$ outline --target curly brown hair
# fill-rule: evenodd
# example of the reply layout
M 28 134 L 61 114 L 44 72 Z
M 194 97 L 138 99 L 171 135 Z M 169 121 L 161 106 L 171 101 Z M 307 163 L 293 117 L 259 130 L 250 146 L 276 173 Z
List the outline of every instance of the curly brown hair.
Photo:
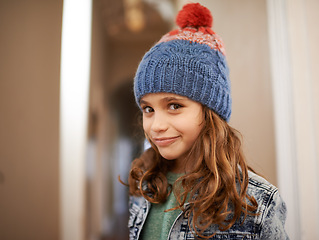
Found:
M 224 231 L 230 228 L 243 213 L 245 219 L 247 215 L 254 215 L 258 206 L 256 200 L 252 197 L 247 195 L 248 179 L 248 170 L 250 169 L 247 164 L 241 148 L 241 136 L 239 132 L 231 127 L 215 113 L 207 107 L 203 107 L 203 115 L 205 123 L 197 139 L 191 149 L 187 157 L 186 164 L 191 164 L 191 171 L 188 171 L 175 182 L 174 187 L 169 185 L 166 178 L 166 174 L 172 167 L 173 161 L 165 160 L 159 153 L 155 145 L 151 143 L 152 147 L 144 152 L 141 156 L 133 161 L 131 170 L 129 176 L 129 192 L 131 195 L 142 196 L 151 203 L 164 203 L 173 189 L 178 205 L 175 209 L 179 208 L 184 211 L 184 203 L 187 202 L 191 205 L 186 211 L 193 216 L 193 221 L 189 225 L 200 237 L 209 238 L 202 235 L 203 231 L 208 228 L 211 224 L 218 224 L 220 230 Z

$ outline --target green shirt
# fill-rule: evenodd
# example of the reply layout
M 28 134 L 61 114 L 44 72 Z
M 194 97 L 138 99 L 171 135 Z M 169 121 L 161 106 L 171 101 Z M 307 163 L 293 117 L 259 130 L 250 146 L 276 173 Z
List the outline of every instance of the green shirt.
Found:
M 173 208 L 177 206 L 176 200 L 173 191 L 169 196 L 166 202 L 161 204 L 151 204 L 150 210 L 143 227 L 141 234 L 141 240 L 166 240 L 172 225 L 177 217 L 182 211 L 179 209 L 167 212 L 164 212 L 165 210 Z M 170 172 L 166 176 L 169 184 L 173 185 L 175 182 L 182 174 L 178 174 Z

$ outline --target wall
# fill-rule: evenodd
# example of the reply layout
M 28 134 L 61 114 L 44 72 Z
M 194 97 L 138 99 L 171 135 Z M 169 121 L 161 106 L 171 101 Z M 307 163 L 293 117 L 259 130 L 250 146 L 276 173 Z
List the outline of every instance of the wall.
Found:
M 319 2 L 315 0 L 308 0 L 305 7 L 307 12 L 306 11 L 307 25 L 308 25 L 307 32 L 309 34 L 308 39 L 308 44 L 309 63 L 309 67 L 311 70 L 311 75 L 312 91 L 313 89 L 312 95 L 314 98 L 314 103 L 313 112 L 316 138 L 317 139 L 316 144 L 316 155 L 318 161 L 319 151 L 319 80 L 318 82 L 319 76 L 319 70 L 318 66 L 319 56 L 318 58 L 319 48 L 318 44 L 319 40 L 319 30 L 317 26 L 319 19 L 318 15 L 316 10 L 319 8 Z M 317 169 L 319 172 L 319 168 Z M 319 163 L 318 166 L 319 167 Z
M 306 137 L 300 140 L 312 147 L 311 148 L 305 147 L 303 151 L 311 151 L 311 162 L 303 168 L 303 178 L 311 173 L 313 176 L 307 178 L 303 186 L 312 186 L 306 188 L 306 192 L 301 192 L 303 202 L 301 202 L 301 211 L 303 212 L 302 217 L 303 221 L 302 230 L 308 234 L 304 235 L 304 239 L 319 239 L 319 160 L 319 80 L 319 70 L 318 66 L 319 58 L 318 54 L 319 50 L 318 41 L 319 43 L 319 32 L 318 25 L 319 17 L 317 11 L 319 8 L 319 1 L 313 0 L 308 0 L 304 2 L 304 15 L 306 26 L 306 37 L 307 41 L 305 46 L 306 50 L 307 67 L 309 72 L 308 77 L 308 88 L 310 91 L 310 98 L 306 95 L 301 97 L 308 99 L 310 107 L 309 112 L 311 125 L 309 127 L 308 131 L 310 134 L 311 138 Z M 305 165 L 304 158 L 305 157 L 301 156 L 300 163 L 301 166 Z M 313 194 L 315 197 L 309 199 Z M 299 70 L 303 73 L 304 69 Z M 310 215 L 314 216 L 309 219 Z M 301 124 L 305 124 L 302 120 Z
M 62 0 L 38 1 L 11 1 L 7 0 L 0 3 L 0 119 L 0 239 L 4 240 L 27 239 L 34 240 L 41 239 L 54 240 L 59 239 L 59 145 L 59 94 L 62 6 Z
M 102 9 L 100 1 L 93 1 L 92 24 L 92 36 L 91 59 L 90 87 L 89 118 L 89 139 L 87 159 L 86 200 L 87 204 L 86 215 L 86 239 L 99 239 L 103 234 L 103 219 L 111 204 L 109 201 L 111 195 L 110 184 L 107 184 L 111 171 L 109 161 L 106 157 L 109 150 L 109 118 L 108 107 L 105 99 L 107 95 L 106 91 L 108 88 L 108 81 L 109 63 L 108 58 L 109 52 L 108 47 L 108 39 L 103 22 Z

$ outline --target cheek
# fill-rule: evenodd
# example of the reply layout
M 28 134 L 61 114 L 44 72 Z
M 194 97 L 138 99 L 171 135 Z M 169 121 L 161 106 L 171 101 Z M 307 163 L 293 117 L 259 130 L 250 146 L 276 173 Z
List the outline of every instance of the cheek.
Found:
M 197 136 L 201 130 L 202 126 L 201 122 L 195 121 L 191 121 L 183 119 L 183 120 L 177 122 L 179 123 L 175 125 L 175 126 L 177 130 L 186 134 L 187 134 L 191 139 L 193 135 L 196 136 Z
M 184 131 L 190 130 L 190 132 L 192 132 L 196 133 L 201 130 L 201 129 L 203 126 L 203 121 L 201 113 L 198 113 L 194 112 L 196 113 L 186 115 L 179 119 L 178 124 L 176 124 L 176 127 L 183 129 L 184 129 Z
M 184 128 L 181 131 L 185 130 L 184 131 L 184 132 L 187 136 L 188 141 L 192 142 L 196 140 L 200 133 L 203 127 L 203 121 L 202 123 L 201 119 L 197 119 L 192 122 L 184 122 L 179 126 Z
M 143 125 L 142 123 L 143 127 L 143 130 L 146 132 L 148 132 L 150 127 L 150 122 L 147 118 L 143 118 Z

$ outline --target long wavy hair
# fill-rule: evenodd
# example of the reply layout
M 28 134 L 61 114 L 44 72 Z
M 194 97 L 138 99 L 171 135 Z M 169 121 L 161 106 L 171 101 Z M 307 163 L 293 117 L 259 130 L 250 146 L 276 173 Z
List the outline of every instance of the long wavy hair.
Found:
M 174 186 L 169 185 L 165 175 L 170 169 L 174 163 L 174 161 L 164 159 L 159 153 L 155 145 L 151 141 L 152 148 L 148 149 L 138 158 L 133 161 L 131 170 L 129 176 L 129 192 L 131 195 L 142 196 L 151 203 L 164 203 L 173 189 L 178 205 L 173 210 L 178 208 L 193 216 L 192 221 L 188 217 L 190 227 L 195 230 L 196 234 L 200 237 L 207 238 L 213 236 L 203 236 L 203 232 L 212 224 L 218 224 L 220 230 L 224 231 L 230 228 L 243 214 L 245 219 L 247 215 L 254 215 L 258 206 L 256 200 L 252 197 L 247 195 L 248 179 L 248 167 L 242 151 L 241 142 L 241 136 L 239 132 L 231 127 L 215 113 L 207 107 L 203 107 L 203 116 L 204 122 L 203 127 L 197 139 L 191 149 L 185 163 L 192 167 L 187 169 L 192 169 L 186 173 L 175 182 Z M 189 202 L 189 208 L 185 209 L 183 208 L 185 202 Z

